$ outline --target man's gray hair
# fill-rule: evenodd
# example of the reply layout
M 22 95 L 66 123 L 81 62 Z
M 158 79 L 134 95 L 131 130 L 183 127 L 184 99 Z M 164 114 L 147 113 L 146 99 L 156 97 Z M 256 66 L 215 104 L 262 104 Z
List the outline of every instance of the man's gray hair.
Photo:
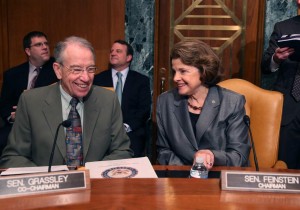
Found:
M 64 59 L 62 55 L 66 48 L 69 44 L 76 44 L 83 47 L 89 49 L 92 53 L 95 61 L 95 52 L 93 47 L 90 42 L 83 38 L 75 36 L 71 36 L 69 37 L 68 37 L 63 41 L 58 42 L 54 49 L 54 56 L 57 63 L 63 63 L 63 59 Z

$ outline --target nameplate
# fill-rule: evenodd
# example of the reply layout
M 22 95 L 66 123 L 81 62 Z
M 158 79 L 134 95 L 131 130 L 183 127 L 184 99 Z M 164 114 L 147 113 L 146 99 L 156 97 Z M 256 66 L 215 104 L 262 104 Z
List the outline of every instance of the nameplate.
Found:
M 232 171 L 225 170 L 221 172 L 221 186 L 222 190 L 248 191 L 265 192 L 270 192 L 291 193 L 300 193 L 300 174 L 292 173 L 276 173 L 268 172 Z
M 0 197 L 10 197 L 27 195 L 44 193 L 61 192 L 73 190 L 90 189 L 90 182 L 89 173 L 88 169 L 83 171 L 69 171 L 55 172 L 45 173 L 31 174 L 12 176 L 4 176 L 0 177 Z

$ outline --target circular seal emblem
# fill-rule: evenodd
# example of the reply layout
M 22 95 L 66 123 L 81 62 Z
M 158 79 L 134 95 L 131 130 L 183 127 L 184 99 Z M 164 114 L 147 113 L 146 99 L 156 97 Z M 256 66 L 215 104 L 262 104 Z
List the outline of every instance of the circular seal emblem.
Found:
M 102 172 L 101 176 L 105 178 L 130 178 L 135 177 L 138 173 L 139 172 L 135 169 L 131 167 L 115 167 L 108 169 L 103 172 Z

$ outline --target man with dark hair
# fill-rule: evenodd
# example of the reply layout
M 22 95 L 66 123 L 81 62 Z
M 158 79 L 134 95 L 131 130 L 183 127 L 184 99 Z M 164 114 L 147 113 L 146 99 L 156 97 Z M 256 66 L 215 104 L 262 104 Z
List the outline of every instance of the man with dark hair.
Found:
M 24 51 L 28 59 L 28 61 L 22 64 L 7 70 L 4 74 L 3 79 L 3 83 L 1 93 L 0 116 L 5 121 L 6 125 L 0 129 L 0 154 L 7 141 L 7 137 L 11 129 L 11 127 L 15 119 L 15 112 L 18 101 L 21 94 L 24 90 L 31 89 L 37 87 L 46 86 L 58 81 L 56 77 L 52 66 L 54 61 L 54 59 L 50 57 L 50 51 L 48 42 L 47 37 L 43 32 L 37 31 L 33 31 L 25 35 L 23 41 L 23 45 Z
M 113 43 L 111 48 L 109 60 L 111 69 L 102 72 L 95 76 L 94 83 L 96 85 L 108 87 L 114 87 L 119 99 L 121 105 L 123 116 L 123 121 L 125 129 L 131 141 L 131 148 L 134 152 L 134 157 L 141 157 L 145 155 L 145 148 L 147 136 L 147 124 L 146 126 L 147 121 L 150 116 L 151 104 L 150 82 L 148 77 L 130 69 L 130 64 L 133 58 L 133 47 L 124 40 L 118 40 Z

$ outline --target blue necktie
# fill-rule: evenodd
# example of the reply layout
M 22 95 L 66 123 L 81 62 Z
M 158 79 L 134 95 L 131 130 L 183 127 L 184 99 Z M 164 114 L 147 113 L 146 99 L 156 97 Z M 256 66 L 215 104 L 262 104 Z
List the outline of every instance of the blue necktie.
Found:
M 121 105 L 122 99 L 122 85 L 123 87 L 122 82 L 122 74 L 121 72 L 117 72 L 116 74 L 118 78 L 117 84 L 116 87 L 116 92 L 120 103 Z
M 66 129 L 66 139 L 67 157 L 66 164 L 69 166 L 82 166 L 83 164 L 83 157 L 82 136 L 82 132 L 81 121 L 80 116 L 76 108 L 77 105 L 79 101 L 77 98 L 72 98 L 70 102 L 71 108 L 68 118 L 71 122 L 71 126 L 67 128 Z

